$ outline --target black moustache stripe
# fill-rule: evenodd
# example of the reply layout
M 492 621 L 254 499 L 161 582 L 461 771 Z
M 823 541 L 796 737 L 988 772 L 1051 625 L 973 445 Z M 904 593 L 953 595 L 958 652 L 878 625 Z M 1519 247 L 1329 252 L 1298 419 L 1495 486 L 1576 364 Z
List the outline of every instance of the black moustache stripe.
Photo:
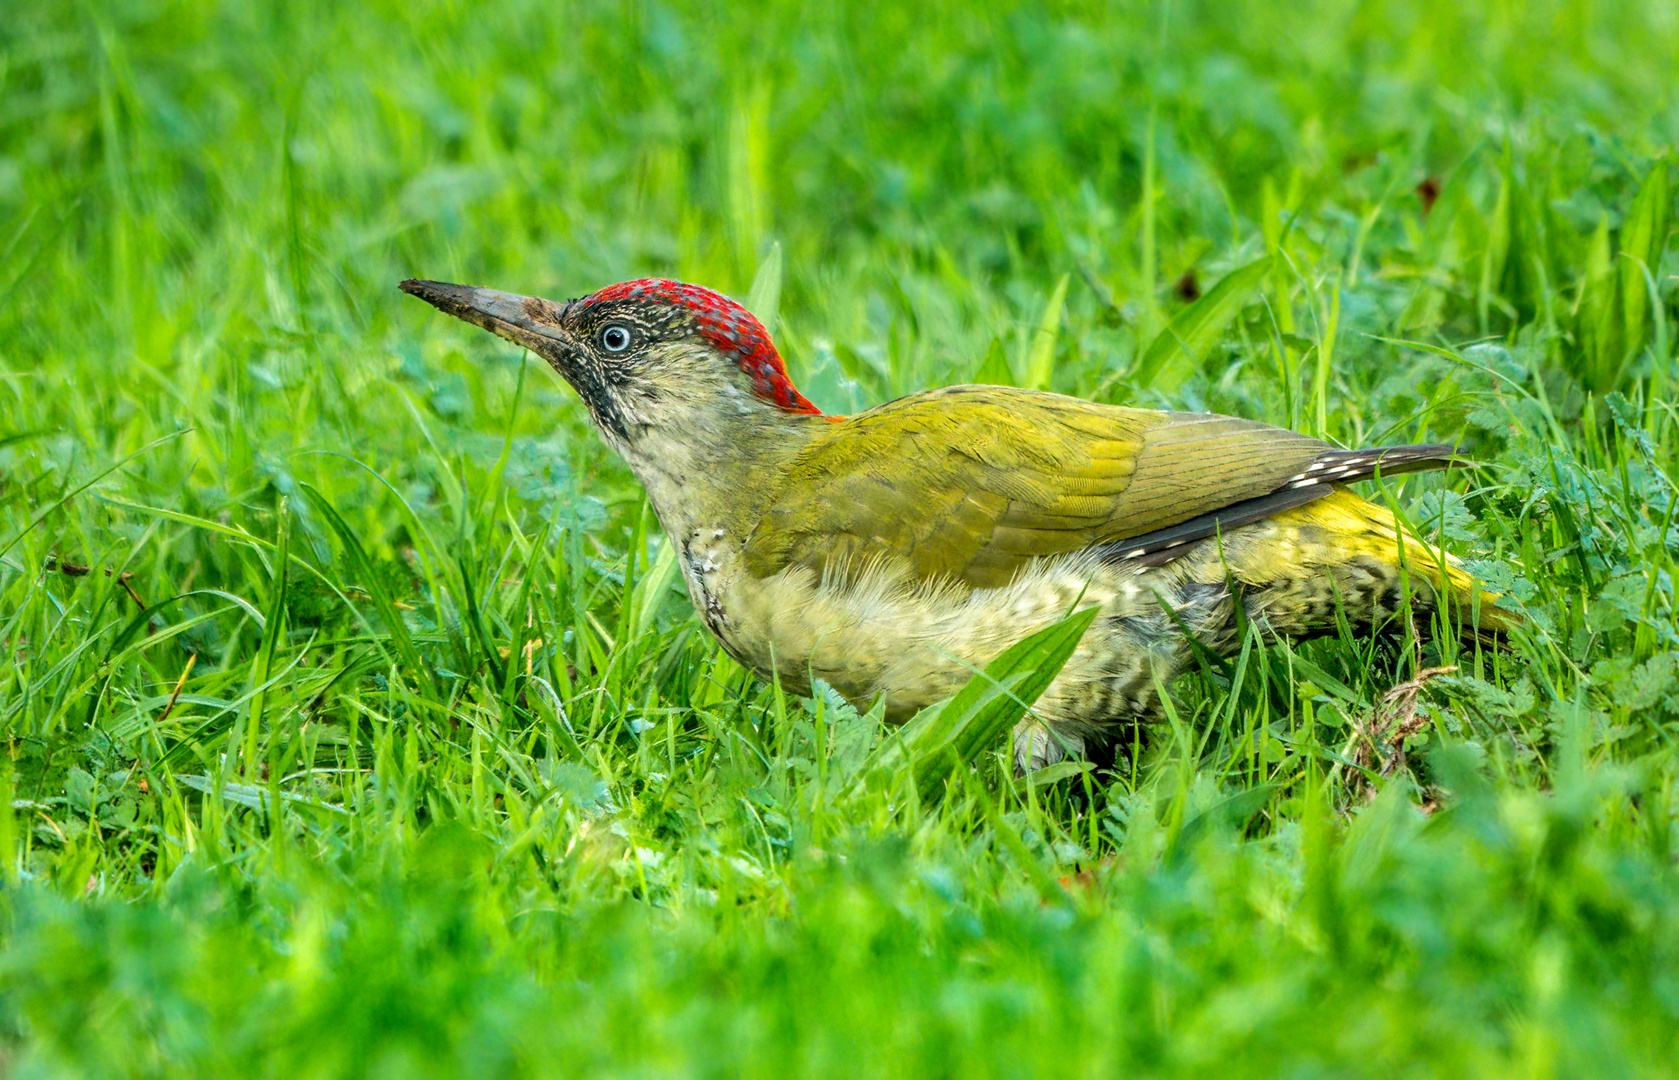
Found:
M 586 357 L 574 351 L 545 356 L 549 364 L 577 392 L 599 427 L 626 444 L 629 440 L 628 429 L 615 397 L 607 385 L 599 368 Z

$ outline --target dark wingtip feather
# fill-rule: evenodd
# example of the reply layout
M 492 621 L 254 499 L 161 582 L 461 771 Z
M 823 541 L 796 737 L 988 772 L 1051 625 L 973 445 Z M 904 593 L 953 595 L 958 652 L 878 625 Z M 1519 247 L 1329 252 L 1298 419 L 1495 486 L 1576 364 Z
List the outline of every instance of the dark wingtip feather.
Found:
M 1142 566 L 1159 566 L 1172 561 L 1199 540 L 1262 520 L 1330 494 L 1338 486 L 1375 478 L 1436 469 L 1475 467 L 1472 461 L 1458 454 L 1456 447 L 1445 444 L 1417 444 L 1405 446 L 1326 451 L 1271 493 L 1247 499 L 1162 529 L 1102 545 L 1102 558 Z
M 1420 444 L 1414 445 L 1353 450 L 1332 450 L 1322 453 L 1303 469 L 1284 483 L 1285 488 L 1354 483 L 1379 476 L 1392 476 L 1433 469 L 1473 467 L 1473 462 L 1459 455 L 1455 447 L 1444 444 Z

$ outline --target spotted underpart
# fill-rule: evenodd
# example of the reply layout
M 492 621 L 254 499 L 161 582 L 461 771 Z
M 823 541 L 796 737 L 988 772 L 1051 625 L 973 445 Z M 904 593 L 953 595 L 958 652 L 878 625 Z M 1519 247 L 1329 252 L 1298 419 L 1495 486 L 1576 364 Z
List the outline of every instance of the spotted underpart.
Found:
M 620 302 L 653 303 L 668 306 L 690 317 L 699 336 L 714 349 L 735 361 L 752 380 L 755 392 L 763 399 L 791 413 L 820 414 L 820 410 L 796 390 L 770 337 L 758 319 L 742 306 L 712 290 L 700 286 L 664 279 L 641 279 L 611 285 L 578 302 L 583 309 Z
M 1107 759 L 1161 720 L 1161 690 L 1192 664 L 1198 648 L 1226 656 L 1240 647 L 1243 626 L 1252 626 L 1266 642 L 1332 633 L 1338 625 L 1381 626 L 1406 609 L 1424 613 L 1437 604 L 1441 586 L 1461 591 L 1471 580 L 1444 556 L 1413 541 L 1409 561 L 1390 514 L 1337 487 L 1321 500 L 1186 546 L 1173 561 L 1156 566 L 1108 560 L 1089 552 L 1038 561 L 1002 588 L 969 590 L 907 576 L 904 567 L 875 562 L 856 575 L 818 574 L 799 566 L 761 582 L 744 575 L 733 544 L 703 528 L 688 530 L 683 548 L 691 594 L 708 625 L 736 660 L 798 692 L 807 692 L 814 675 L 862 709 L 882 699 L 889 721 L 901 722 L 959 689 L 972 672 L 1014 641 L 1077 608 L 1095 606 L 1102 612 L 1015 737 L 1017 763 L 1026 771 L 1053 763 L 1068 753 Z

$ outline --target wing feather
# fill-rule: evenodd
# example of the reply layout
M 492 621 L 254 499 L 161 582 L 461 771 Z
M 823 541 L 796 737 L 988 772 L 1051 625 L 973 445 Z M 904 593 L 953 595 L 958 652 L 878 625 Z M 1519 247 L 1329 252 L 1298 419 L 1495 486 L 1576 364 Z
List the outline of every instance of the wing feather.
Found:
M 1102 546 L 1118 555 L 1133 550 L 1128 537 L 1181 546 L 1224 521 L 1219 512 L 1239 505 L 1242 517 L 1295 499 L 1263 501 L 1320 462 L 1325 488 L 1379 458 L 1374 450 L 1361 457 L 1298 433 L 1232 417 L 1108 406 L 1045 393 L 1001 387 L 957 387 L 911 395 L 831 426 L 794 461 L 745 548 L 748 570 L 763 577 L 793 565 L 841 575 L 873 559 L 899 560 L 917 579 L 952 579 L 978 588 L 1003 585 L 1034 559 Z M 1436 453 L 1403 458 L 1406 468 L 1430 467 L 1440 448 L 1420 448 Z

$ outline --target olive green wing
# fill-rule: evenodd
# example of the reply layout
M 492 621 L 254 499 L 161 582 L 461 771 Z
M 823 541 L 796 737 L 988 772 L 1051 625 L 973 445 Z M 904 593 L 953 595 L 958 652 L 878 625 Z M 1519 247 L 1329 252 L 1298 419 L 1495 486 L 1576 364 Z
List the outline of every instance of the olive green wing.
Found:
M 956 387 L 909 396 L 838 423 L 794 461 L 784 483 L 745 545 L 748 570 L 761 577 L 795 565 L 830 573 L 850 573 L 875 560 L 905 562 L 918 579 L 947 578 L 980 588 L 1005 584 L 1033 557 L 1058 555 L 1155 534 L 1301 483 L 1314 463 L 1347 453 L 1298 433 L 1230 417 L 1105 406 L 1055 395 L 1001 387 Z

